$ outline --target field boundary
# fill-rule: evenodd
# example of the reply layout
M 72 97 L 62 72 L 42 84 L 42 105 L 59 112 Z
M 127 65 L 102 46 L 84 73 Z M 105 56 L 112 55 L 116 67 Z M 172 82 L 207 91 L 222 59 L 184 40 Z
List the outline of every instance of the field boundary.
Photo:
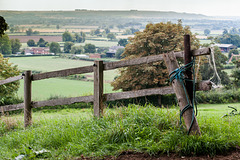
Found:
M 113 93 L 103 94 L 103 72 L 106 70 L 110 70 L 123 67 L 127 67 L 136 65 L 147 64 L 157 62 L 163 60 L 163 55 L 154 55 L 145 57 L 113 62 L 94 61 L 94 64 L 91 66 L 80 67 L 55 71 L 36 74 L 32 74 L 31 71 L 27 71 L 22 75 L 14 77 L 9 78 L 5 80 L 0 80 L 0 85 L 2 85 L 13 82 L 24 78 L 24 103 L 13 105 L 1 106 L 1 112 L 12 111 L 22 109 L 24 109 L 24 121 L 25 127 L 32 124 L 32 108 L 37 108 L 45 106 L 66 105 L 75 103 L 80 102 L 94 102 L 94 116 L 99 117 L 103 114 L 103 103 L 106 101 L 110 101 L 140 97 L 154 95 L 158 95 L 173 94 L 174 92 L 173 87 L 169 86 L 158 88 L 154 88 L 132 91 Z M 63 77 L 76 74 L 89 73 L 94 71 L 94 95 L 77 97 L 65 98 L 43 101 L 33 102 L 31 99 L 31 89 L 32 81 L 40 80 L 57 77 Z M 192 56 L 198 56 L 207 55 L 211 52 L 210 48 L 203 48 L 196 50 L 190 50 Z M 198 85 L 197 90 L 209 90 L 209 86 L 208 88 L 209 82 L 207 81 L 203 81 Z M 184 52 L 182 51 L 180 52 L 173 52 L 176 58 L 184 58 Z

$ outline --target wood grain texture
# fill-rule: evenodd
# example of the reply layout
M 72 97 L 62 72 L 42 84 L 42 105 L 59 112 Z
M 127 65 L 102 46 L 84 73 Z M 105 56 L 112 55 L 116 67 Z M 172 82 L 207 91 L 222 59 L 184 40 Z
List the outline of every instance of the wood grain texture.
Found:
M 88 102 L 93 102 L 93 96 L 84 96 L 80 97 L 76 97 L 66 98 L 56 99 L 52 100 L 44 101 L 33 102 L 32 104 L 33 108 L 37 108 L 47 106 L 65 105 L 68 105 L 81 102 L 90 103 Z
M 3 80 L 0 81 L 0 85 L 2 85 L 13 82 L 19 80 L 23 79 L 23 76 L 22 75 L 18 75 L 20 76 L 11 77 L 7 79 Z
M 184 109 L 186 105 L 188 105 L 187 96 L 189 99 L 188 93 L 186 96 L 184 89 L 182 85 L 178 80 L 174 79 L 172 83 L 172 87 L 173 87 L 175 93 L 178 100 L 178 103 L 180 107 L 181 112 Z M 194 118 L 194 122 L 191 128 L 190 129 L 192 118 L 193 109 L 191 108 L 189 109 L 188 109 L 183 113 L 183 117 L 187 130 L 191 129 L 190 130 L 190 134 L 194 134 L 201 135 L 200 131 L 195 115 Z M 166 54 L 164 54 L 164 60 L 167 67 L 169 74 L 177 68 L 179 68 L 178 63 L 175 56 L 173 52 Z
M 158 95 L 173 94 L 174 92 L 171 86 L 169 86 L 165 87 L 157 88 L 145 89 L 133 91 L 130 91 L 114 93 L 105 94 L 106 98 L 106 101 L 111 101 L 123 99 L 126 99 L 140 97 L 154 95 Z
M 97 117 L 101 117 L 103 114 L 103 101 L 104 103 L 103 90 L 103 61 L 95 61 L 94 64 L 94 116 Z
M 31 125 L 32 123 L 32 103 L 31 99 L 32 91 L 32 79 L 31 81 L 32 76 L 32 72 L 30 71 L 25 71 L 24 82 L 24 126 L 25 128 Z
M 38 74 L 34 74 L 32 79 L 33 81 L 38 80 L 51 78 L 60 77 L 65 77 L 71 75 L 78 74 L 89 73 L 93 72 L 93 66 L 84 66 L 86 67 L 81 67 L 68 69 L 56 71 L 42 73 Z
M 5 111 L 3 112 L 9 111 L 13 111 L 17 110 L 24 109 L 24 103 L 21 103 L 19 104 L 10 105 L 2 106 L 0 107 L 2 108 L 0 112 Z

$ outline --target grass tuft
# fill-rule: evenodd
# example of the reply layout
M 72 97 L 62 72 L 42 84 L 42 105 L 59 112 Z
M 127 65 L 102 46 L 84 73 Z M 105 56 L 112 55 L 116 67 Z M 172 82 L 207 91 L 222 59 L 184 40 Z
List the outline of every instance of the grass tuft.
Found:
M 20 154 L 26 154 L 26 148 L 32 147 L 35 151 L 44 149 L 52 151 L 47 158 L 52 159 L 69 159 L 83 156 L 100 158 L 104 156 L 113 155 L 117 155 L 124 151 L 129 151 L 144 152 L 153 155 L 163 153 L 168 154 L 173 152 L 179 155 L 208 155 L 213 156 L 219 153 L 225 153 L 240 144 L 239 130 L 240 130 L 238 117 L 228 117 L 224 119 L 215 116 L 203 117 L 198 117 L 199 122 L 202 134 L 201 136 L 187 136 L 185 131 L 179 125 L 179 111 L 176 109 L 163 109 L 148 105 L 143 106 L 133 105 L 127 107 L 123 107 L 112 109 L 106 109 L 104 118 L 97 119 L 92 116 L 92 109 L 78 109 L 74 108 L 68 109 L 62 109 L 57 112 L 44 114 L 40 111 L 34 114 L 39 117 L 34 123 L 33 126 L 25 130 L 18 128 L 14 130 L 4 130 L 5 134 L 0 137 L 0 157 L 6 158 L 13 158 Z

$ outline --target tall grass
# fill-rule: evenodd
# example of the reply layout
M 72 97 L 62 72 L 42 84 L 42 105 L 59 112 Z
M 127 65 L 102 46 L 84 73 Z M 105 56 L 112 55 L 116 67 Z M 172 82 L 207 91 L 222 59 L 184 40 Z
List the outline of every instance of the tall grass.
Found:
M 59 112 L 45 115 L 45 117 L 34 121 L 33 126 L 25 130 L 19 127 L 14 130 L 5 132 L 0 139 L 0 156 L 4 159 L 13 158 L 20 154 L 27 154 L 28 147 L 31 147 L 35 150 L 39 150 L 46 149 L 51 151 L 47 158 L 52 159 L 69 159 L 83 155 L 89 157 L 101 157 L 109 155 L 117 155 L 123 151 L 132 151 L 145 152 L 151 155 L 163 153 L 176 153 L 180 155 L 198 155 L 202 154 L 212 156 L 216 154 L 226 152 L 240 144 L 240 137 L 239 133 L 240 129 L 238 117 L 228 117 L 224 119 L 214 116 L 207 118 L 198 118 L 202 134 L 201 136 L 187 136 L 185 130 L 179 127 L 179 112 L 175 109 L 162 109 L 149 105 L 142 106 L 130 105 L 125 108 L 107 109 L 103 118 L 97 119 L 93 117 L 90 109 L 85 109 L 83 114 L 82 110 L 72 109 L 64 109 Z

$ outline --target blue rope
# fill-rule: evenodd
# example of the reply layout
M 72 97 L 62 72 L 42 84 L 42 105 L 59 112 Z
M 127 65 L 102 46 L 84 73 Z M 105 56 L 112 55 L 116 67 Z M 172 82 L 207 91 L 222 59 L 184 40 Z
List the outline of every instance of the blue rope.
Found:
M 170 82 L 171 82 L 175 79 L 179 81 L 182 86 L 183 86 L 186 97 L 188 104 L 184 107 L 182 111 L 180 111 L 180 126 L 182 123 L 182 119 L 181 121 L 184 112 L 190 108 L 193 108 L 192 119 L 189 130 L 188 129 L 188 134 L 189 134 L 191 129 L 194 122 L 195 116 L 195 107 L 196 109 L 196 114 L 197 112 L 197 108 L 196 104 L 194 107 L 195 101 L 196 90 L 195 87 L 195 56 L 193 60 L 193 61 L 179 68 L 178 68 L 170 73 L 169 78 L 170 76 Z M 193 97 L 191 101 L 191 103 L 190 102 L 185 85 L 185 81 L 192 81 L 193 83 Z M 191 70 L 192 67 L 193 75 L 193 80 L 187 79 L 185 78 L 184 74 L 187 70 Z M 190 104 L 192 103 L 192 105 Z

